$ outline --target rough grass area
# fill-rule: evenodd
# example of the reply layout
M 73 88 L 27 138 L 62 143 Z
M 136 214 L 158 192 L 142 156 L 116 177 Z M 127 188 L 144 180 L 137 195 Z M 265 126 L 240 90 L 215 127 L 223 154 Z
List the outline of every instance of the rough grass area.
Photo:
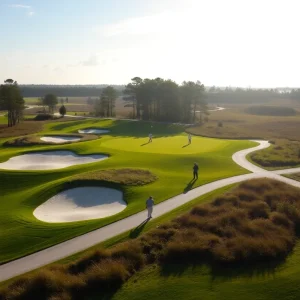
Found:
M 295 166 L 300 165 L 300 141 L 292 141 L 284 139 L 279 139 L 271 141 L 272 145 L 268 148 L 255 152 L 250 155 L 251 159 L 256 163 L 264 167 L 270 168 L 287 167 L 291 167 Z
M 245 112 L 250 114 L 268 116 L 293 116 L 297 114 L 297 111 L 294 109 L 290 107 L 278 106 L 269 106 L 261 105 L 259 106 L 251 106 L 245 109 Z
M 196 265 L 209 264 L 223 268 L 226 274 L 226 266 L 230 265 L 232 270 L 246 264 L 251 265 L 258 262 L 275 262 L 284 257 L 291 251 L 295 243 L 300 227 L 300 190 L 289 186 L 283 183 L 267 179 L 259 179 L 245 182 L 227 194 L 217 197 L 212 203 L 196 206 L 188 213 L 182 215 L 170 222 L 162 225 L 136 239 L 119 244 L 109 249 L 99 249 L 69 265 L 59 265 L 47 268 L 29 277 L 24 276 L 13 283 L 0 292 L 0 299 L 31 299 L 35 297 L 39 299 L 79 299 L 97 294 L 101 297 L 108 293 L 113 293 L 120 288 L 123 283 L 136 273 L 135 280 L 138 284 L 139 277 L 137 272 L 148 265 L 157 265 L 164 270 L 170 271 L 171 265 L 173 274 L 181 272 L 191 264 Z M 183 269 L 176 271 L 176 265 Z
M 7 127 L 7 125 L 0 125 L 0 138 L 5 138 L 19 136 L 32 134 L 41 131 L 43 127 L 43 122 L 26 121 L 20 123 L 15 126 L 11 127 Z
M 135 186 L 148 184 L 155 181 L 158 178 L 148 170 L 131 169 L 127 168 L 125 169 L 114 169 L 102 170 L 91 172 L 81 174 L 73 177 L 73 179 L 78 180 L 97 180 L 102 181 L 111 182 L 123 185 Z
M 17 147 L 27 146 L 44 145 L 57 145 L 57 143 L 51 142 L 47 142 L 40 139 L 43 136 L 39 136 L 33 135 L 35 136 L 28 136 L 22 137 L 7 141 L 4 144 L 4 146 Z M 60 136 L 70 137 L 77 137 L 82 139 L 79 141 L 75 141 L 76 143 L 84 141 L 93 140 L 99 138 L 99 137 L 95 135 L 79 134 L 81 135 L 75 134 L 71 134 L 65 135 L 61 134 Z M 60 145 L 74 143 L 74 141 L 67 141 L 63 143 L 60 143 Z M 52 135 L 48 135 L 46 136 L 50 136 Z
M 221 138 L 248 139 L 256 138 L 269 140 L 274 138 L 283 139 L 300 140 L 299 130 L 300 126 L 300 115 L 298 114 L 294 116 L 266 116 L 252 115 L 245 113 L 245 106 L 238 107 L 234 106 L 224 110 L 210 113 L 208 117 L 208 121 L 203 124 L 188 128 L 187 131 L 193 133 L 191 134 Z

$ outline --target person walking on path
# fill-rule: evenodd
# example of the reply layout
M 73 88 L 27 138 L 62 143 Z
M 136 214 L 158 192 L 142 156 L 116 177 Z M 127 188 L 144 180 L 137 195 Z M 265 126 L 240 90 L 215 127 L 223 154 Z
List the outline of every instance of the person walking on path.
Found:
M 198 179 L 198 170 L 199 168 L 197 163 L 194 163 L 193 170 L 193 177 L 194 175 L 193 179 Z
M 152 141 L 152 136 L 153 138 L 152 133 L 150 133 L 149 136 L 149 143 L 153 142 Z
M 188 144 L 191 144 L 192 140 L 192 138 L 191 134 L 188 134 Z
M 148 219 L 152 218 L 153 207 L 154 205 L 154 201 L 152 196 L 150 196 L 146 201 L 146 207 L 148 211 Z

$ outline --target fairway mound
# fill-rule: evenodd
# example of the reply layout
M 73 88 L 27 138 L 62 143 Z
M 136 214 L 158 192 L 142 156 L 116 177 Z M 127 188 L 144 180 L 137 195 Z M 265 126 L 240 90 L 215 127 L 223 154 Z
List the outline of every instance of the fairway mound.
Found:
M 120 184 L 124 185 L 128 185 L 135 186 L 148 184 L 153 182 L 158 178 L 148 170 L 135 169 L 131 169 L 112 169 L 95 171 L 82 174 L 75 176 L 74 179 L 85 180 L 97 180 L 111 182 Z
M 106 129 L 92 128 L 88 128 L 86 129 L 78 130 L 79 133 L 84 134 L 101 134 L 110 132 L 111 131 Z
M 42 141 L 47 142 L 58 144 L 69 142 L 73 142 L 80 141 L 81 139 L 81 137 L 77 136 L 60 136 L 56 135 L 58 136 L 45 136 L 40 138 Z
M 78 155 L 70 151 L 48 151 L 46 152 L 40 152 L 30 153 L 10 158 L 9 160 L 0 164 L 0 169 L 13 170 L 45 170 L 58 169 L 65 168 L 70 166 L 83 164 L 96 162 L 101 161 L 109 157 L 106 155 L 95 154 L 91 155 Z
M 115 189 L 100 187 L 79 187 L 64 191 L 54 196 L 35 209 L 33 213 L 36 218 L 42 221 L 51 223 L 70 222 L 102 218 L 114 215 L 122 211 L 126 208 L 126 203 L 124 202 L 122 192 Z
M 252 106 L 245 109 L 245 112 L 251 114 L 255 115 L 270 116 L 293 116 L 297 114 L 297 112 L 294 108 L 278 106 L 266 106 L 260 105 L 262 106 Z

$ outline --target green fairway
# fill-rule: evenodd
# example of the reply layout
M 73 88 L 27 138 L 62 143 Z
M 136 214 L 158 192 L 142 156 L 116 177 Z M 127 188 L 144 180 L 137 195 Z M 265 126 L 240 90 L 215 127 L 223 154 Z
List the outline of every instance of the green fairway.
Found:
M 135 139 L 129 138 L 124 138 L 112 139 L 107 141 L 102 144 L 104 148 L 105 147 L 115 149 L 122 149 L 123 151 L 140 152 L 158 153 L 177 154 L 200 154 L 212 152 L 223 151 L 225 147 L 229 147 L 232 145 L 232 141 L 214 139 L 195 137 L 193 139 L 192 144 L 188 145 L 187 136 L 160 137 L 157 138 L 153 137 L 153 142 L 149 143 L 147 138 L 139 138 Z
M 144 209 L 144 203 L 149 194 L 153 195 L 157 203 L 183 192 L 189 185 L 192 175 L 193 162 L 198 161 L 200 171 L 198 180 L 192 188 L 213 181 L 223 178 L 246 173 L 246 171 L 234 163 L 231 158 L 232 154 L 236 151 L 256 145 L 248 141 L 227 141 L 197 137 L 193 138 L 192 145 L 182 148 L 186 143 L 187 139 L 183 126 L 178 125 L 156 124 L 152 131 L 154 137 L 152 145 L 139 146 L 143 143 L 148 141 L 150 123 L 142 122 L 120 121 L 90 119 L 77 121 L 48 123 L 39 135 L 76 133 L 79 129 L 90 128 L 107 128 L 112 131 L 96 140 L 80 142 L 71 144 L 47 146 L 43 145 L 26 147 L 4 147 L 2 143 L 9 139 L 0 139 L 0 162 L 5 161 L 11 157 L 30 151 L 45 150 L 71 150 L 79 154 L 87 154 L 102 153 L 110 155 L 109 159 L 97 163 L 80 165 L 51 171 L 0 171 L 0 187 L 1 191 L 0 210 L 0 262 L 5 262 L 50 246 L 120 219 Z M 120 186 L 124 193 L 124 198 L 128 204 L 127 208 L 122 212 L 114 216 L 103 219 L 71 223 L 51 224 L 42 222 L 35 219 L 32 213 L 36 207 L 55 194 L 63 189 L 66 182 L 72 180 L 72 176 L 91 171 L 102 169 L 117 169 L 119 168 L 134 168 L 150 170 L 158 179 L 154 182 L 144 186 Z

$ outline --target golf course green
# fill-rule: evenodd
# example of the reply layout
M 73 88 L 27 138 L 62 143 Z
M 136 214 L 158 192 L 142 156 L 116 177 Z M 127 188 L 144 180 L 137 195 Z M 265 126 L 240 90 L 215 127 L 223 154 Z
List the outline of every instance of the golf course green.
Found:
M 79 155 L 103 154 L 110 156 L 107 160 L 47 171 L 35 170 L 0 170 L 0 188 L 1 192 L 0 209 L 0 264 L 40 250 L 95 229 L 135 213 L 144 209 L 146 198 L 151 194 L 157 203 L 193 188 L 219 179 L 247 173 L 248 172 L 235 164 L 231 158 L 232 154 L 240 150 L 254 146 L 254 142 L 244 141 L 222 140 L 198 137 L 193 137 L 191 145 L 187 145 L 187 137 L 184 126 L 179 125 L 113 120 L 104 120 L 91 119 L 74 121 L 50 122 L 45 125 L 43 131 L 36 136 L 68 134 L 78 133 L 78 130 L 90 128 L 107 129 L 111 131 L 101 136 L 95 140 L 83 141 L 62 145 L 45 145 L 9 147 L 2 144 L 14 138 L 0 139 L 0 162 L 4 162 L 13 157 L 27 153 L 43 151 L 71 151 Z M 68 223 L 47 223 L 37 220 L 33 215 L 34 209 L 56 194 L 68 188 L 78 186 L 92 185 L 113 187 L 122 190 L 128 208 L 116 215 L 101 219 Z M 99 170 L 120 169 L 124 168 L 148 170 L 158 178 L 154 182 L 143 185 L 133 185 L 106 180 L 86 180 L 88 174 Z M 195 161 L 199 166 L 199 179 L 192 185 L 190 184 L 192 177 L 192 168 Z M 148 134 L 153 133 L 153 142 L 148 144 Z

